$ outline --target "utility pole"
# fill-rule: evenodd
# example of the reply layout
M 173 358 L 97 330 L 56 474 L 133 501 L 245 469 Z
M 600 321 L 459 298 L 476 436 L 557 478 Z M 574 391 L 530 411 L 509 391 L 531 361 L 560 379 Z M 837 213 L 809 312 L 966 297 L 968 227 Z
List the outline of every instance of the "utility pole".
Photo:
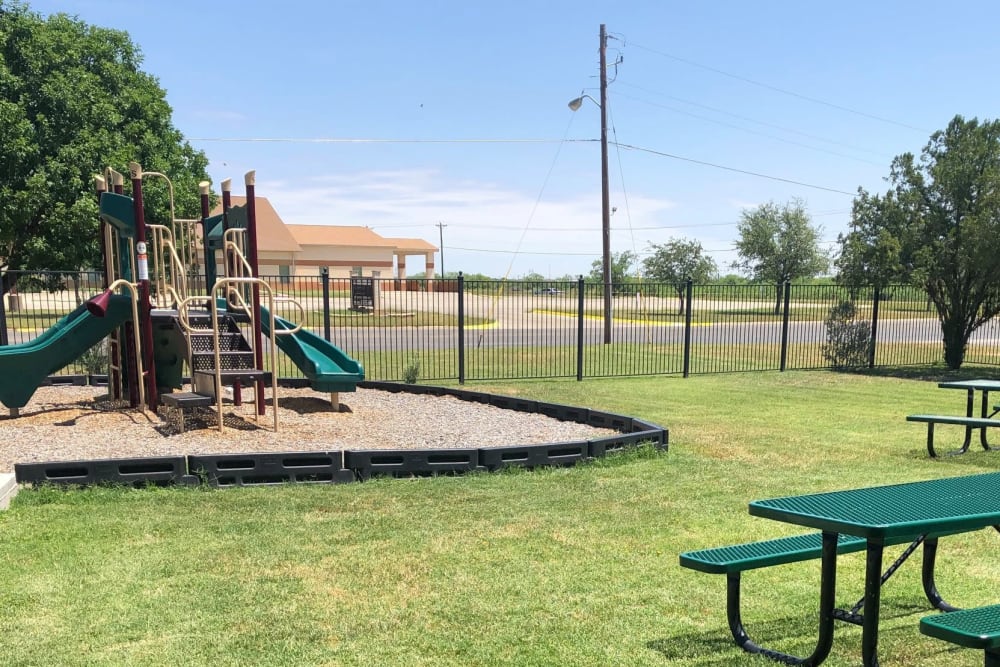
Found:
M 440 221 L 436 225 L 439 229 L 439 240 L 440 238 L 439 248 L 441 268 L 441 278 L 444 279 L 445 277 L 444 264 L 444 253 L 443 232 L 443 228 L 448 226 L 448 225 Z
M 612 340 L 612 291 L 610 211 L 607 120 L 607 65 L 606 61 L 607 37 L 605 24 L 601 24 L 599 57 L 600 69 L 600 86 L 601 138 L 602 214 L 602 234 L 604 329 L 604 344 L 610 344 Z

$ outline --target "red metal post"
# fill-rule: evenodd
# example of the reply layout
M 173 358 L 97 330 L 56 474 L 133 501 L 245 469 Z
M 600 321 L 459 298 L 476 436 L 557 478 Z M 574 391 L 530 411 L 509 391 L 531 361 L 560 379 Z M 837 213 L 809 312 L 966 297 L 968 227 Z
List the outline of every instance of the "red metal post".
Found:
M 247 217 L 247 235 L 249 256 L 248 260 L 254 277 L 259 277 L 259 267 L 255 207 L 255 171 L 248 171 L 245 176 Z M 261 324 L 260 291 L 259 284 L 253 283 L 252 290 L 253 330 L 256 367 L 263 370 L 262 328 Z M 258 415 L 265 415 L 264 394 L 264 383 L 262 379 L 256 381 L 256 398 Z M 272 369 L 272 373 L 276 373 L 278 369 Z
M 226 178 L 221 183 L 223 216 L 222 227 L 222 241 L 224 272 L 224 276 L 232 276 L 236 274 L 236 259 L 228 257 L 225 248 L 225 240 L 226 236 L 225 232 L 229 229 L 228 212 L 232 206 L 231 201 L 231 179 Z M 242 389 L 240 381 L 233 382 L 233 397 L 234 405 L 238 406 L 242 406 Z M 226 297 L 228 304 L 228 291 Z

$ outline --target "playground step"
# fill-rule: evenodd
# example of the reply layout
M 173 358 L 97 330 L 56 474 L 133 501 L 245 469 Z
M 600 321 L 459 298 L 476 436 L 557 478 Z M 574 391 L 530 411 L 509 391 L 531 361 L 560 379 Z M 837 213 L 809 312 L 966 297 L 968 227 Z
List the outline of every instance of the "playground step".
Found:
M 240 370 L 255 369 L 255 364 L 254 355 L 252 351 L 222 351 L 219 356 L 221 368 L 223 370 Z M 192 354 L 192 364 L 195 371 L 205 371 L 210 372 L 215 369 L 215 356 L 214 352 L 201 352 Z
M 211 396 L 203 394 L 191 392 L 176 392 L 178 393 L 161 394 L 160 398 L 162 403 L 170 407 L 175 407 L 181 409 L 199 407 L 207 407 L 213 405 L 215 402 Z
M 237 382 L 244 385 L 248 385 L 259 380 L 267 383 L 271 383 L 271 373 L 263 370 L 250 368 L 246 369 L 224 369 L 221 373 L 221 378 L 223 386 L 229 386 Z M 196 381 L 200 387 L 202 382 L 214 383 L 215 371 L 207 370 L 209 371 L 196 370 L 194 373 Z
M 240 332 L 221 331 L 218 335 L 220 349 L 224 351 L 244 351 L 250 349 L 248 344 Z M 194 353 L 207 352 L 212 352 L 214 349 L 214 344 L 215 336 L 211 330 L 203 331 L 193 331 L 189 334 L 191 342 L 191 346 Z

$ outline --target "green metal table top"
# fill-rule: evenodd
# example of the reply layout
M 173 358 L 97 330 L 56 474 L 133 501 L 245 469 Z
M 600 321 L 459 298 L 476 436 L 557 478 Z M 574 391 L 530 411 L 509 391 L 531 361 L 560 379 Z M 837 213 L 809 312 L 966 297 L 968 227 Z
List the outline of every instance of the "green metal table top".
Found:
M 972 530 L 1000 523 L 1000 473 L 981 474 L 893 485 L 754 501 L 749 504 L 749 514 L 828 531 L 870 538 L 906 537 L 938 532 Z
M 975 390 L 996 391 L 1000 391 L 1000 380 L 980 379 L 942 382 L 937 385 L 941 388 Z

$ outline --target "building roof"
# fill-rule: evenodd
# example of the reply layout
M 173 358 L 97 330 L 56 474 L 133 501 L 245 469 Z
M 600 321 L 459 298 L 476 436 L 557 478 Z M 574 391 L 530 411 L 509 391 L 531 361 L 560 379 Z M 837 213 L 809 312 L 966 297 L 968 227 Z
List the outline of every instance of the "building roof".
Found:
M 399 251 L 424 252 L 434 252 L 438 250 L 438 247 L 422 239 L 404 238 L 390 238 L 389 240 L 395 243 L 396 249 Z
M 291 232 L 266 197 L 255 196 L 255 206 L 257 229 L 257 242 L 259 251 L 278 252 L 299 252 L 303 250 Z M 232 206 L 242 206 L 246 204 L 246 196 L 231 195 Z M 221 201 L 210 214 L 214 215 L 222 212 L 222 206 Z
M 367 227 L 360 226 L 306 225 L 298 224 L 288 224 L 287 228 L 300 245 L 306 246 L 323 245 L 366 247 L 395 247 L 394 243 L 382 237 Z
M 286 226 L 299 244 L 303 246 L 326 245 L 361 247 L 374 247 L 391 248 L 397 252 L 427 253 L 436 251 L 437 247 L 421 239 L 384 238 L 368 227 L 360 226 L 304 225 L 290 224 Z

